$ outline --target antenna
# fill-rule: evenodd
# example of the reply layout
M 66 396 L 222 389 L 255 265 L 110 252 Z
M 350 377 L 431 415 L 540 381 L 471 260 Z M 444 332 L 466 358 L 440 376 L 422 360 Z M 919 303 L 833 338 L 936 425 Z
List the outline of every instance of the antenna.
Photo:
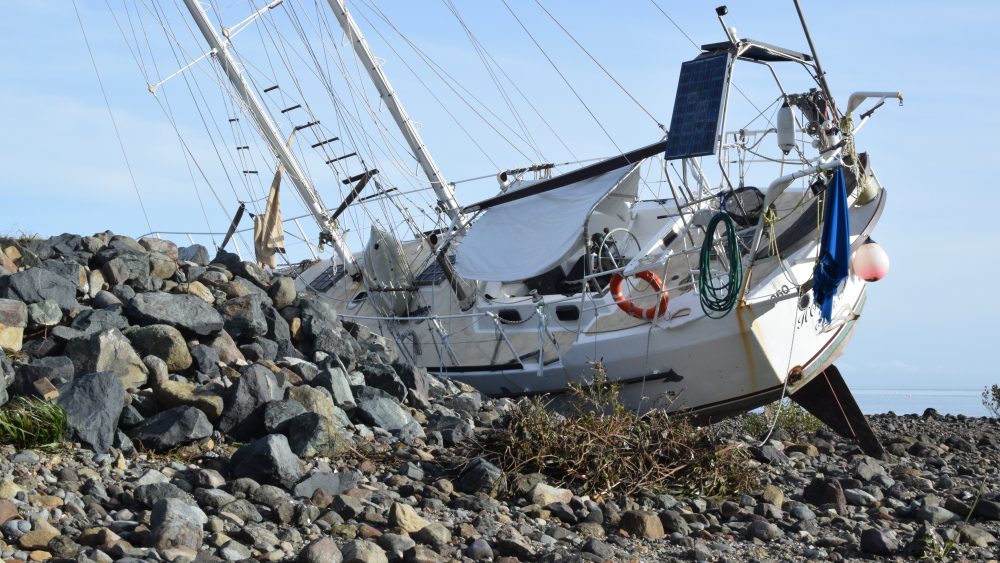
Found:
M 723 17 L 728 14 L 728 7 L 724 5 L 717 7 L 715 10 L 720 23 L 722 26 L 731 44 L 735 46 L 738 42 L 738 39 L 730 28 L 726 24 Z

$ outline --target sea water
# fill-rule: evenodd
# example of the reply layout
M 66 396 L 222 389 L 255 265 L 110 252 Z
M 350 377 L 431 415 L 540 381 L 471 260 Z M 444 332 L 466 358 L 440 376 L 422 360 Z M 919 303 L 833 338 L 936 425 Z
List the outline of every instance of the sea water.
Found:
M 863 413 L 868 414 L 881 414 L 891 411 L 897 414 L 921 414 L 928 408 L 934 408 L 939 414 L 962 414 L 968 416 L 986 416 L 991 415 L 982 403 L 982 389 L 962 389 L 918 388 L 898 389 L 850 385 L 851 390 Z

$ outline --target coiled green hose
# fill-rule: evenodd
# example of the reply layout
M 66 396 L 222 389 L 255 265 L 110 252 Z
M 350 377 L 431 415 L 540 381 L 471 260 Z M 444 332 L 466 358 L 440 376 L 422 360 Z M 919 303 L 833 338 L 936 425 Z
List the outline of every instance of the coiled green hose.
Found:
M 700 254 L 699 269 L 700 267 L 699 288 L 701 306 L 707 317 L 716 319 L 723 318 L 732 310 L 738 298 L 742 276 L 742 260 L 737 241 L 735 224 L 727 212 L 720 211 L 713 216 L 708 225 Z M 726 231 L 724 245 L 726 257 L 728 261 L 728 278 L 723 282 L 716 286 L 712 276 L 712 258 L 715 253 L 715 231 L 720 222 L 724 223 Z

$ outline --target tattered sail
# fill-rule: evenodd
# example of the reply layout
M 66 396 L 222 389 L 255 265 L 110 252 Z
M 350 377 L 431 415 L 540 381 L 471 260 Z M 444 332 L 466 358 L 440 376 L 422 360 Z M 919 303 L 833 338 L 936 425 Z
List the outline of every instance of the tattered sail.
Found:
M 283 169 L 282 165 L 279 161 L 268 195 L 264 214 L 259 214 L 254 217 L 254 246 L 257 263 L 263 267 L 275 268 L 277 265 L 276 254 L 285 252 L 284 232 L 280 209 L 280 186 Z M 295 135 L 293 131 L 287 142 L 287 146 L 290 148 Z

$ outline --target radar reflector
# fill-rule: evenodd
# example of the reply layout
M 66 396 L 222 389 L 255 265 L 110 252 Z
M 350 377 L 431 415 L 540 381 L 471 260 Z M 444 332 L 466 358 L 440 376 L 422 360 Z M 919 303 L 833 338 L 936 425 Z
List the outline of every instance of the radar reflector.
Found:
M 731 59 L 731 53 L 725 52 L 695 59 L 682 64 L 667 142 L 665 157 L 669 160 L 714 154 L 722 122 L 721 117 L 728 89 L 728 77 Z

